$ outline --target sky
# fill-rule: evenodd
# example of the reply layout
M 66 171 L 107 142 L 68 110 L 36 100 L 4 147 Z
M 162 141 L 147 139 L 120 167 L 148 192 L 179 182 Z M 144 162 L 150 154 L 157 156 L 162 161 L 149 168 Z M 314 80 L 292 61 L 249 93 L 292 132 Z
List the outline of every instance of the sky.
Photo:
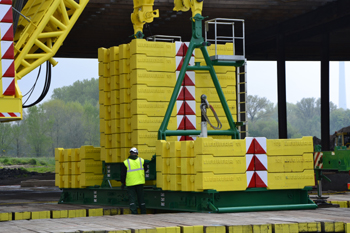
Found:
M 295 104 L 303 98 L 313 97 L 320 98 L 320 62 L 286 62 L 286 84 L 287 102 Z M 75 81 L 94 78 L 98 78 L 98 63 L 97 59 L 79 59 L 57 58 L 58 64 L 52 68 L 52 83 L 48 94 L 44 101 L 46 101 L 50 99 L 54 89 L 65 86 L 72 85 Z M 265 97 L 274 103 L 277 103 L 277 73 L 276 62 L 260 61 L 247 61 L 247 95 L 257 95 L 261 97 Z M 330 100 L 339 107 L 338 87 L 339 77 L 339 62 L 330 62 Z M 37 76 L 38 68 L 17 82 L 23 95 L 34 85 Z M 26 104 L 30 104 L 36 100 L 40 94 L 43 88 L 45 75 L 45 64 L 43 64 L 41 74 L 33 94 Z M 345 68 L 346 90 L 350 90 L 350 62 L 345 62 Z M 350 94 L 347 92 L 347 108 L 350 108 Z M 22 98 L 25 101 L 27 97 Z

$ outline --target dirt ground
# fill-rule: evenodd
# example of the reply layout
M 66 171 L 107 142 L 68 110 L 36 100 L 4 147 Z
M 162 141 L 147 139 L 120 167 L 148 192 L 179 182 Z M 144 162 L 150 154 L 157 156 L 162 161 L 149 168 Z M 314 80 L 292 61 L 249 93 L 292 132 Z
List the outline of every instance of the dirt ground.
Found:
M 41 173 L 24 171 L 18 168 L 18 167 L 11 166 L 4 168 L 0 169 L 0 185 L 20 185 L 21 181 L 32 179 L 45 180 L 54 180 L 55 178 L 55 174 L 53 173 Z

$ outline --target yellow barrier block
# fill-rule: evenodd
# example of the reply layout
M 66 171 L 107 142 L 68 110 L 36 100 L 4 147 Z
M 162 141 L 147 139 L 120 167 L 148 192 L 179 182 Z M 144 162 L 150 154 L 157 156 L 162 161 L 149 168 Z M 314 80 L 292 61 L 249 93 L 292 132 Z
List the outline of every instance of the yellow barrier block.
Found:
M 104 131 L 105 134 L 112 134 L 112 124 L 111 120 L 105 120 L 104 123 L 105 124 Z M 109 105 L 108 107 L 110 107 Z
M 72 162 L 68 162 L 70 161 L 66 162 L 60 163 L 61 169 L 59 170 L 61 170 L 60 174 L 63 175 L 68 175 L 72 174 Z
M 129 73 L 127 74 L 121 74 L 120 77 L 120 89 L 129 89 L 131 88 L 130 79 L 130 75 Z
M 121 44 L 123 45 L 119 45 L 119 59 L 129 59 L 130 57 L 130 44 Z
M 86 209 L 80 209 L 76 210 L 68 210 L 68 218 L 84 217 L 86 217 Z
M 132 140 L 131 133 L 122 133 L 120 134 L 121 140 L 121 147 L 125 148 L 129 148 L 129 150 L 132 146 Z
M 100 78 L 99 76 L 99 91 L 104 91 L 105 80 L 104 79 L 102 75 Z
M 156 146 L 157 136 L 158 138 L 158 132 L 151 132 L 147 130 L 134 130 L 131 134 L 131 144 L 134 145 L 146 145 L 154 147 Z
M 324 231 L 325 232 L 344 232 L 345 230 L 345 228 L 344 223 L 340 222 L 321 222 L 321 228 L 323 225 Z
M 120 132 L 123 133 L 131 133 L 132 131 L 131 126 L 132 128 L 131 123 L 131 119 L 129 118 L 122 118 L 124 119 L 120 119 Z
M 56 173 L 55 176 L 55 186 L 59 187 L 60 183 L 60 177 L 59 173 Z
M 156 117 L 144 115 L 132 115 L 131 119 L 126 122 L 131 125 L 130 126 L 130 132 L 134 130 L 141 130 L 158 131 L 162 122 L 163 122 L 164 117 Z M 167 129 L 171 130 L 176 130 L 177 126 L 177 118 L 175 117 L 170 117 L 168 125 Z
M 106 161 L 106 148 L 102 146 L 101 145 L 100 159 L 102 161 Z
M 106 112 L 105 107 L 107 107 L 101 104 L 99 106 L 99 116 L 100 120 L 103 119 L 105 119 L 105 113 L 106 115 L 105 110 Z
M 204 94 L 207 96 L 207 101 L 208 99 L 209 103 L 214 102 L 220 102 L 220 100 L 216 90 L 213 86 L 213 88 L 201 88 L 197 87 L 195 91 L 195 98 L 198 103 L 202 102 L 201 101 L 201 95 Z M 228 86 L 224 88 L 222 88 L 226 101 L 236 101 L 236 86 Z
M 111 112 L 111 114 L 112 120 L 116 119 L 120 119 L 121 117 L 120 109 L 120 105 L 119 104 L 117 105 L 111 105 L 112 114 Z M 120 125 L 117 125 L 117 127 L 120 127 Z
M 136 145 L 137 148 L 142 158 L 149 160 L 151 160 L 154 154 L 155 155 L 156 153 L 156 147 L 152 146 L 142 145 Z M 130 151 L 130 148 L 129 149 Z
M 203 233 L 203 226 L 198 225 L 196 226 L 181 226 L 182 232 L 183 233 Z
M 118 208 L 113 208 L 109 209 L 103 209 L 103 215 L 120 215 L 120 209 Z
M 314 170 L 306 170 L 302 172 L 280 173 L 267 173 L 268 183 L 267 189 L 302 189 L 306 186 L 313 186 L 315 185 L 314 174 Z
M 156 227 L 156 232 L 159 233 L 180 233 L 181 230 L 180 227 Z
M 313 141 L 312 137 L 303 137 L 300 139 L 267 139 L 266 141 L 267 151 L 266 151 L 268 156 L 284 155 L 302 155 L 305 153 L 313 153 Z
M 204 232 L 207 233 L 226 233 L 226 227 L 224 226 L 204 226 Z
M 110 67 L 109 63 L 107 63 L 99 62 L 99 76 L 102 77 L 109 77 L 110 75 Z
M 121 134 L 119 133 L 115 133 L 113 134 L 112 135 L 112 148 L 120 148 L 121 146 Z
M 178 158 L 181 157 L 181 142 L 179 141 L 171 141 L 169 145 L 170 145 L 170 149 L 169 147 L 170 153 L 170 157 L 174 158 Z
M 228 43 L 224 44 L 217 44 L 215 47 L 215 44 L 213 44 L 210 46 L 206 47 L 208 52 L 209 56 L 214 56 L 215 54 L 222 55 L 234 55 L 233 52 L 234 52 L 233 43 Z M 203 58 L 203 55 L 200 49 L 195 49 L 195 57 L 198 58 Z
M 60 173 L 60 167 L 61 169 L 60 162 L 57 160 L 55 160 L 55 173 L 58 174 Z
M 253 233 L 272 233 L 272 225 L 270 224 L 264 224 L 260 225 L 253 225 Z
M 74 155 L 74 149 L 64 149 L 63 153 L 64 159 L 62 162 L 66 162 L 71 161 L 72 152 Z
M 80 175 L 71 175 L 70 178 L 71 184 L 70 188 L 83 188 L 85 187 L 81 185 L 80 179 Z
M 210 74 L 208 73 L 196 73 L 195 76 L 195 86 L 201 88 L 215 87 L 214 86 L 214 85 Z M 235 86 L 236 84 L 236 76 L 235 72 L 226 72 L 228 73 L 218 74 L 217 75 L 218 79 L 221 87 L 223 88 L 229 86 Z
M 302 172 L 305 170 L 312 170 L 313 168 L 313 154 L 311 153 L 306 153 L 300 156 L 269 156 L 267 160 L 268 166 L 267 165 L 268 172 Z
M 137 114 L 141 115 L 154 116 L 164 117 L 165 114 L 168 106 L 168 102 L 150 102 L 146 100 L 134 100 L 129 104 L 120 104 L 120 109 L 121 115 L 125 118 L 131 117 L 133 115 L 137 115 Z M 171 114 L 171 116 L 176 116 L 176 103 Z
M 181 158 L 181 163 L 180 172 L 182 175 L 187 174 L 196 174 L 195 167 L 195 158 Z
M 26 212 L 16 212 L 15 211 L 13 220 L 27 220 L 31 219 L 31 212 L 24 211 Z
M 81 169 L 80 165 L 81 166 L 80 162 L 70 162 L 71 164 L 71 175 L 77 175 L 81 174 Z
M 62 148 L 55 148 L 55 160 L 60 162 L 64 162 L 64 155 L 63 153 L 64 149 Z
M 233 66 L 214 66 L 214 69 L 217 75 L 224 74 L 231 72 L 235 72 L 236 68 Z M 202 66 L 206 66 L 206 64 L 204 60 L 205 59 L 197 59 L 196 57 L 195 62 L 200 62 L 201 67 Z M 208 75 L 210 75 L 209 71 L 196 71 L 195 70 L 196 74 L 201 73 Z
M 122 59 L 120 60 L 119 61 L 119 75 L 124 74 L 129 74 L 130 72 L 130 59 Z
M 194 154 L 196 155 L 205 154 L 217 156 L 245 156 L 246 150 L 246 144 L 245 139 L 241 140 L 242 139 L 228 139 L 224 140 L 214 139 L 210 137 L 206 138 L 197 138 L 197 139 L 194 143 Z
M 187 158 L 162 158 L 159 160 L 163 163 L 162 164 L 161 166 L 160 164 L 161 170 L 158 171 L 160 171 L 164 174 L 181 174 L 181 164 L 182 160 L 184 160 Z M 158 159 L 157 162 L 158 164 Z
M 91 173 L 82 173 L 82 174 L 78 176 L 78 178 L 82 187 L 86 187 L 90 186 L 101 185 L 103 177 L 103 175 L 98 175 Z
M 128 93 L 126 94 L 131 95 L 125 99 L 135 100 L 138 100 L 143 99 L 152 102 L 169 102 L 170 99 L 173 91 L 173 87 L 151 87 L 144 85 L 139 84 L 141 85 L 133 85 Z
M 130 84 L 131 86 L 135 85 L 139 85 L 141 84 L 146 85 L 152 87 L 174 87 L 176 83 L 176 73 L 174 72 L 155 72 L 139 69 L 135 69 L 137 70 L 132 70 L 130 74 Z
M 81 173 L 87 173 L 102 174 L 102 163 L 101 161 L 97 161 L 90 159 L 85 159 L 87 160 L 82 160 L 80 163 L 80 169 Z
M 252 225 L 237 225 L 232 226 L 228 226 L 228 233 L 253 233 L 253 229 Z
M 101 149 L 100 147 L 86 146 L 82 146 L 80 149 L 80 156 L 82 160 L 85 159 L 92 159 L 98 161 L 100 160 L 100 153 Z
M 120 104 L 126 104 L 124 103 L 130 104 L 131 102 L 131 90 L 129 89 L 120 89 Z
M 112 77 L 118 75 L 119 75 L 119 61 L 111 61 L 110 64 L 110 74 Z
M 350 223 L 344 223 L 345 231 L 345 233 L 350 233 Z
M 52 217 L 53 219 L 62 218 L 68 218 L 68 210 L 52 210 L 51 213 L 52 213 Z
M 182 141 L 181 144 L 181 157 L 183 157 L 190 158 L 195 157 L 194 146 L 195 146 L 194 141 Z
M 50 211 L 33 211 L 35 212 L 31 212 L 31 219 L 46 219 L 50 218 Z
M 134 55 L 135 54 L 144 54 L 148 56 L 163 57 L 175 57 L 176 55 L 175 43 L 163 42 L 159 42 L 147 41 L 143 39 L 135 39 L 131 41 L 130 46 L 130 54 Z
M 110 92 L 112 90 L 111 87 L 111 78 L 109 77 L 103 77 L 103 82 L 104 82 L 103 87 L 103 91 L 108 92 Z M 101 79 L 102 77 L 98 78 Z
M 137 55 L 132 55 L 130 59 L 130 70 L 139 69 L 144 69 L 148 71 L 152 71 L 171 72 L 175 72 L 176 68 L 176 62 L 175 57 L 173 58 L 161 57 L 147 56 L 143 54 L 135 54 Z
M 0 222 L 5 221 L 11 221 L 12 219 L 12 213 L 0 213 Z
M 106 135 L 106 147 L 105 145 L 106 149 L 110 149 L 113 148 L 112 145 L 112 135 L 110 134 L 111 135 Z
M 170 157 L 170 149 L 169 151 L 170 147 L 170 142 L 168 142 L 164 140 L 157 140 L 156 143 L 156 150 L 157 160 L 159 156 L 160 157 Z
M 163 188 L 161 189 L 165 190 L 163 187 L 163 181 L 164 177 L 163 177 L 162 173 L 157 171 L 156 174 L 157 172 L 156 181 L 156 187 L 159 188 Z
M 209 172 L 207 173 L 198 173 L 196 174 L 195 183 L 195 191 L 200 191 L 213 189 L 219 191 L 238 191 L 245 190 L 247 186 L 246 174 L 224 174 L 216 175 L 213 173 Z
M 130 214 L 131 214 L 131 210 L 127 208 L 122 208 L 122 213 L 123 215 Z
M 110 53 L 109 49 L 108 49 L 101 47 L 102 48 L 98 48 L 98 62 L 103 62 L 105 63 L 109 61 L 110 57 L 110 55 L 109 57 Z
M 119 46 L 115 46 L 110 48 L 109 47 L 110 53 L 110 61 L 115 61 L 119 60 Z
M 100 133 L 100 145 L 101 147 L 105 147 L 106 145 L 106 135 L 104 133 Z
M 111 93 L 111 104 L 114 105 L 120 104 L 120 91 L 118 90 L 112 90 Z
M 115 75 L 111 76 L 111 89 L 114 90 L 119 90 L 120 88 L 120 76 L 118 75 Z
M 103 209 L 101 208 L 97 208 L 99 209 L 88 209 L 88 215 L 89 217 L 96 216 L 103 216 Z
M 246 158 L 244 157 L 219 157 L 211 155 L 198 155 L 194 160 L 194 169 L 195 173 L 204 172 L 211 172 L 215 174 L 234 174 L 245 173 L 246 171 Z
M 215 101 L 211 101 L 209 100 L 210 105 L 212 105 L 212 106 L 219 117 L 225 117 L 226 115 L 222 106 L 221 102 Z M 233 115 L 237 114 L 237 110 L 236 101 L 226 101 L 228 105 L 229 109 L 231 113 L 231 115 Z M 200 111 L 201 113 L 200 106 L 201 102 L 196 102 L 196 111 L 198 118 L 200 115 Z M 209 109 L 207 110 L 208 116 L 213 116 L 213 114 L 211 110 Z
M 299 223 L 294 223 L 292 224 L 273 224 L 274 232 L 277 233 L 299 233 L 298 224 Z
M 309 222 L 305 223 L 298 223 L 299 228 L 299 232 L 322 232 L 321 227 L 321 223 L 319 222 Z

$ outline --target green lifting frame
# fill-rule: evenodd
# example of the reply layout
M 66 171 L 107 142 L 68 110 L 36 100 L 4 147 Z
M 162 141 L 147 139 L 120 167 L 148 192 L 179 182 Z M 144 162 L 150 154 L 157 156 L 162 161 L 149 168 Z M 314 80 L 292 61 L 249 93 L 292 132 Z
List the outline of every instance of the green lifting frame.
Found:
M 198 135 L 202 132 L 199 130 L 167 130 L 168 123 L 178 95 L 187 70 L 192 71 L 200 70 L 209 71 L 213 82 L 224 110 L 227 119 L 230 127 L 230 129 L 226 130 L 209 130 L 207 135 L 230 135 L 234 139 L 239 139 L 239 132 L 233 119 L 217 76 L 215 70 L 213 66 L 233 66 L 238 67 L 243 65 L 245 61 L 227 61 L 211 60 L 208 52 L 206 46 L 209 46 L 210 44 L 204 41 L 202 34 L 202 22 L 204 17 L 198 14 L 191 18 L 192 24 L 192 37 L 178 78 L 171 97 L 165 116 L 158 132 L 158 140 L 166 140 L 166 136 L 183 136 Z M 189 62 L 193 52 L 196 47 L 200 49 L 206 62 L 206 66 L 201 66 L 199 62 L 196 62 L 195 66 L 189 66 Z

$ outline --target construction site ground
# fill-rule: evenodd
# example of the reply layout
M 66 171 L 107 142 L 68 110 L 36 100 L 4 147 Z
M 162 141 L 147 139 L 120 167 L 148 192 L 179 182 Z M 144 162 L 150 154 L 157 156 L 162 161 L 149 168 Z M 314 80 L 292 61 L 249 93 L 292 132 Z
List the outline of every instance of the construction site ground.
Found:
M 101 232 L 136 233 L 243 233 L 247 232 L 256 233 L 264 232 L 271 233 L 312 232 L 350 232 L 350 208 L 340 208 L 334 207 L 309 210 L 271 211 L 218 214 L 214 213 L 157 213 L 153 210 L 149 210 L 149 215 L 130 215 L 128 208 L 119 208 L 114 206 L 76 205 L 57 204 L 62 191 L 56 187 L 22 187 L 18 185 L 11 186 L 0 186 L 0 215 L 3 221 L 0 225 L 0 232 Z M 350 198 L 350 193 L 343 192 L 338 194 L 327 195 L 329 201 L 341 201 L 349 204 Z M 11 216 L 12 220 L 6 221 L 3 216 Z

